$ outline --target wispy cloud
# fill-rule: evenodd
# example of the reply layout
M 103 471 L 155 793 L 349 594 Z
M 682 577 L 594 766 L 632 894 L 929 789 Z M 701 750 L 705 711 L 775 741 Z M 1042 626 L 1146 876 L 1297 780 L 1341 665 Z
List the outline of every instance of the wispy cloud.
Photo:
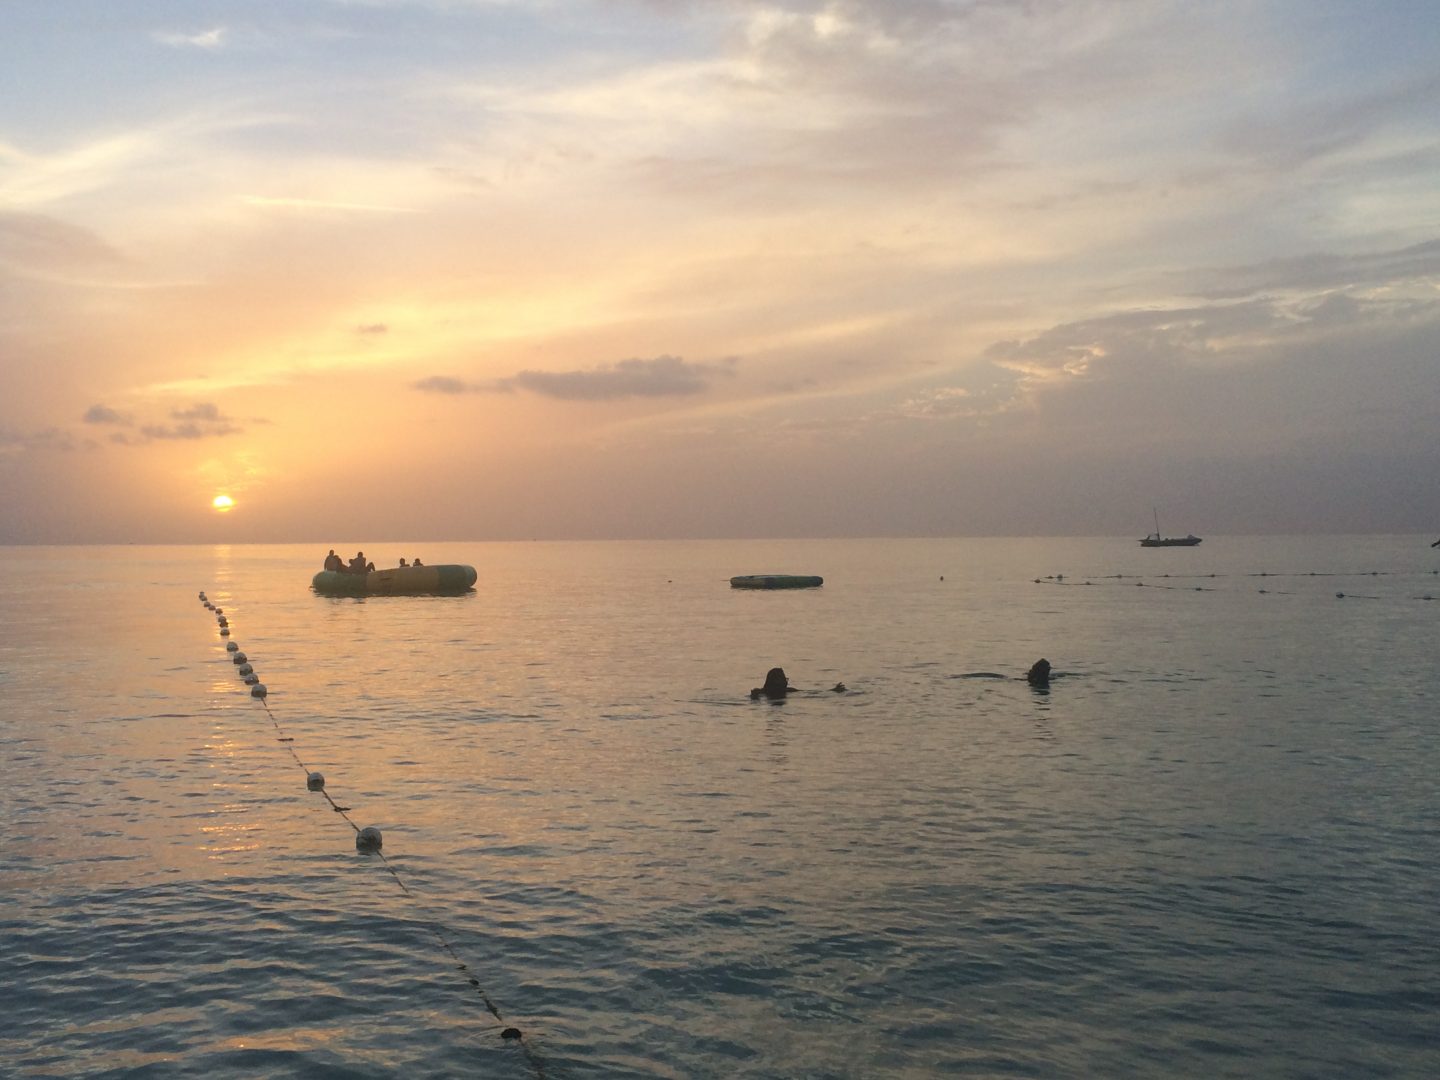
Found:
M 122 262 L 118 253 L 90 230 L 48 215 L 0 211 L 0 261 L 21 270 L 36 271 L 70 270 L 75 268 L 110 267 Z
M 69 432 L 55 427 L 26 432 L 0 427 L 0 457 L 14 457 L 28 453 L 50 451 L 66 453 L 72 452 L 86 445 Z
M 229 418 L 222 415 L 219 409 L 215 404 L 207 402 L 201 402 L 183 409 L 171 410 L 170 416 L 174 419 L 184 421 L 199 421 L 215 423 L 221 423 L 228 422 Z
M 247 195 L 240 198 L 244 204 L 260 208 L 309 211 L 345 212 L 380 214 L 413 214 L 422 213 L 419 209 L 407 207 L 344 201 L 290 197 L 278 197 Z
M 471 383 L 449 376 L 436 375 L 427 377 L 412 383 L 412 388 L 420 391 L 445 395 L 460 395 L 468 393 L 494 392 L 479 384 Z
M 733 377 L 737 361 L 731 358 L 719 363 L 693 363 L 671 354 L 650 359 L 632 358 L 590 369 L 557 372 L 529 370 L 486 383 L 473 383 L 449 376 L 431 376 L 413 383 L 412 388 L 426 392 L 453 395 L 472 393 L 510 393 L 522 390 L 553 399 L 569 401 L 601 401 L 631 398 L 678 397 L 698 395 L 706 392 L 716 377 Z
M 1428 293 L 1433 291 L 1432 280 L 1440 276 L 1440 240 L 1431 240 L 1395 250 L 1349 253 L 1313 253 L 1270 260 L 1257 264 L 1203 272 L 1198 276 L 1199 294 L 1211 299 L 1227 299 L 1267 292 L 1309 291 L 1378 286 L 1390 287 L 1409 282 L 1420 282 Z
M 207 426 L 191 422 L 172 425 L 145 425 L 140 428 L 141 433 L 146 439 L 165 440 L 194 440 L 242 433 L 243 428 L 227 423 Z
M 176 48 L 197 48 L 207 50 L 214 50 L 221 47 L 227 32 L 225 27 L 217 27 L 204 31 L 186 33 L 157 31 L 152 36 L 157 43 Z
M 715 377 L 734 375 L 733 361 L 723 364 L 688 363 L 678 356 L 664 355 L 653 359 L 632 358 L 594 369 L 563 372 L 523 371 L 499 382 L 499 386 L 525 390 L 551 398 L 573 401 L 595 401 L 639 397 L 664 397 L 697 395 L 706 392 Z

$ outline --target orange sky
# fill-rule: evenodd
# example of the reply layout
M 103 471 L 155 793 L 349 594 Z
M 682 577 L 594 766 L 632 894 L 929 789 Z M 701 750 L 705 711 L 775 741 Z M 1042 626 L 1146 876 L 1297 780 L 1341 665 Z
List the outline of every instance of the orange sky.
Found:
M 1440 357 L 1439 14 L 1430 5 L 1298 3 L 983 5 L 956 2 L 687 4 L 295 0 L 285 3 L 10 2 L 0 43 L 0 385 L 0 543 L 431 538 L 1141 533 L 1156 503 L 1174 532 L 1422 531 L 1440 527 Z

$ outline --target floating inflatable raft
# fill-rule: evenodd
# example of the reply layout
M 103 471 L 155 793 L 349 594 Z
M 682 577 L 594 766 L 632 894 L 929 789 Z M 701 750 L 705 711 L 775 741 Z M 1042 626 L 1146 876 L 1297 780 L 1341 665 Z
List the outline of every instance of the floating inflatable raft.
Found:
M 732 588 L 753 589 L 791 589 L 819 587 L 824 584 L 821 576 L 802 575 L 782 575 L 748 575 L 732 577 L 730 583 Z
M 373 571 L 366 574 L 356 574 L 333 571 L 321 571 L 312 578 L 312 588 L 319 593 L 332 596 L 411 595 L 451 594 L 462 593 L 472 588 L 477 579 L 476 570 L 469 565 L 448 565 L 399 567 Z

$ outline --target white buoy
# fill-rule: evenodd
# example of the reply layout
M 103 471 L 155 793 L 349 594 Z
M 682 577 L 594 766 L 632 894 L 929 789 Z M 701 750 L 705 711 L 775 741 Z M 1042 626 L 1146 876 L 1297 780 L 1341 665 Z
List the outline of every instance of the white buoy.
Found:
M 236 651 L 231 657 L 233 663 L 238 666 L 247 662 L 248 658 L 244 652 Z
M 230 633 L 229 629 L 222 627 L 219 631 L 220 637 L 228 637 Z
M 248 663 L 239 665 L 237 669 L 239 675 L 246 676 L 253 673 L 253 667 Z
M 257 682 L 251 687 L 251 697 L 262 698 L 266 697 L 268 692 L 266 688 L 263 684 Z
M 213 610 L 218 615 L 223 615 L 223 609 L 218 607 L 214 607 Z
M 258 676 L 252 672 L 252 673 L 243 677 L 244 684 L 253 686 L 258 683 Z
M 317 771 L 308 772 L 307 779 L 307 789 L 311 791 L 323 791 L 325 784 L 325 780 L 324 775 Z
M 372 852 L 380 850 L 383 842 L 380 830 L 374 827 L 365 827 L 358 832 L 356 838 L 356 850 L 362 852 Z
M 238 650 L 238 645 L 235 641 L 231 641 L 226 644 L 226 650 L 232 652 Z
M 217 624 L 221 626 L 228 626 L 228 619 L 222 616 L 217 619 Z

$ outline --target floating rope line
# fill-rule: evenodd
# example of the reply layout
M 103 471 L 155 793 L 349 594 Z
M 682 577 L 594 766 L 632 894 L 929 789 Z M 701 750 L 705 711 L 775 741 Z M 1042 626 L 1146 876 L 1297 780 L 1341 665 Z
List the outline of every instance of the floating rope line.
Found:
M 372 827 L 361 828 L 350 815 L 353 808 L 338 804 L 326 788 L 324 775 L 309 767 L 296 750 L 294 737 L 286 735 L 268 700 L 268 690 L 258 679 L 246 656 L 234 641 L 226 641 L 227 653 L 245 682 L 251 686 L 251 697 L 258 701 L 275 730 L 277 742 L 282 744 L 307 777 L 307 788 L 321 795 L 355 832 L 357 852 L 376 856 L 404 895 L 417 903 L 424 903 L 408 886 L 396 868 L 381 850 L 382 838 L 379 830 Z M 506 1025 L 505 1019 L 498 1007 L 457 951 L 442 923 L 427 911 L 423 921 L 442 949 L 451 959 L 489 1012 L 499 1024 Z M 538 1079 L 544 1080 L 545 1073 L 543 1062 L 518 1027 L 504 1026 L 499 1036 L 504 1040 L 517 1042 Z M 203 591 L 198 595 L 204 607 L 216 613 L 221 638 L 230 638 L 229 622 L 222 609 L 214 606 Z
M 1157 584 L 1153 576 L 1116 574 L 1075 579 L 1062 574 L 1033 578 L 1032 583 L 1043 585 L 1090 586 L 1112 584 L 1177 591 L 1222 592 L 1231 590 L 1202 585 Z M 1368 578 L 1440 575 L 1440 570 L 1414 572 L 1378 571 L 1346 573 L 1333 572 L 1261 572 L 1238 574 L 1227 574 L 1157 575 L 1162 580 L 1182 580 L 1252 578 Z M 1354 598 L 1380 600 L 1393 598 L 1339 591 L 1334 594 L 1335 599 Z M 1263 588 L 1256 589 L 1259 594 L 1280 595 L 1297 595 L 1292 591 Z M 1430 593 L 1408 597 L 1417 601 L 1430 601 L 1438 598 Z

